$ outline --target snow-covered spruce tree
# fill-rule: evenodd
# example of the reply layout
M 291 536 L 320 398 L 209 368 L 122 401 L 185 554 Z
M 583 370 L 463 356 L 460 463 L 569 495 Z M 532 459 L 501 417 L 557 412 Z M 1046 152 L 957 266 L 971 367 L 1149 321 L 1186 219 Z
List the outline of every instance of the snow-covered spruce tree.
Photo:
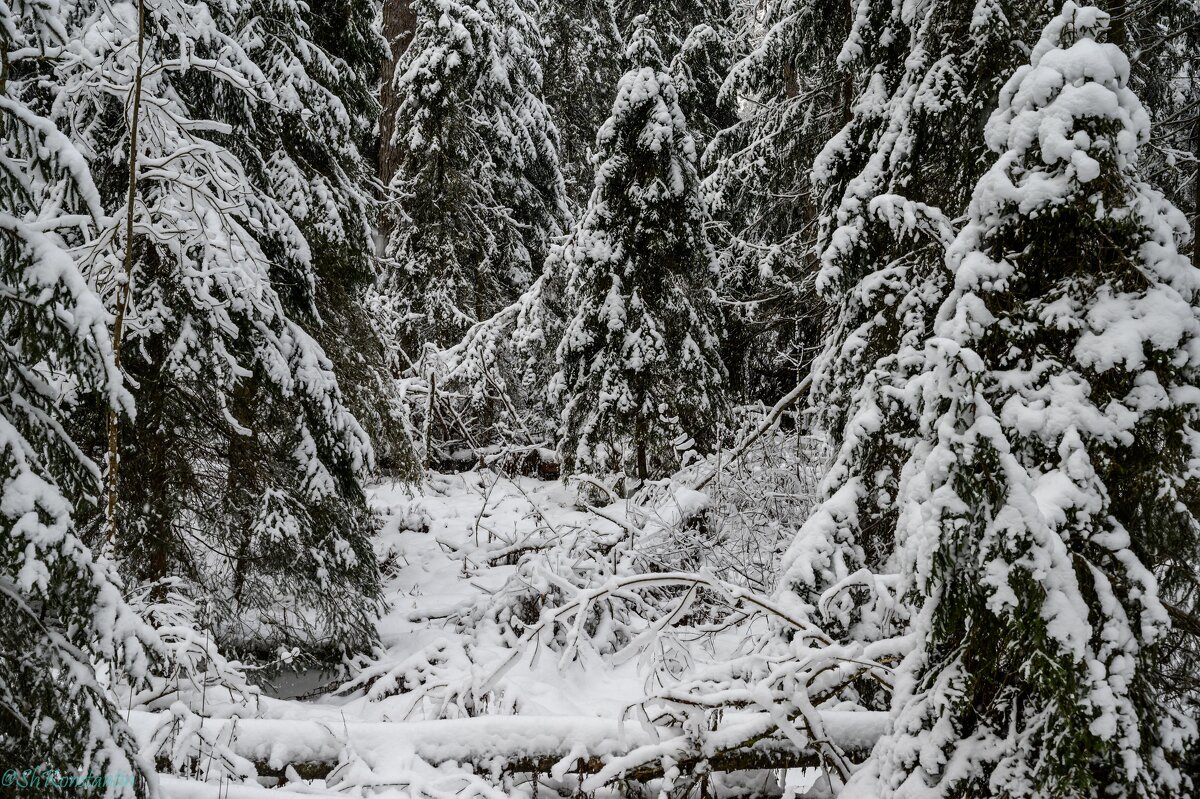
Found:
M 721 264 L 718 294 L 729 303 L 721 349 L 730 374 L 731 391 L 748 400 L 770 402 L 787 393 L 809 366 L 822 331 L 822 316 L 813 285 L 819 265 L 816 249 L 818 198 L 810 179 L 814 157 L 848 119 L 853 84 L 837 60 L 851 21 L 838 4 L 813 0 L 775 0 L 764 5 L 761 18 L 754 14 L 737 34 L 751 42 L 745 55 L 731 67 L 723 91 L 726 96 L 746 98 L 739 119 L 718 133 L 705 156 L 713 172 L 705 181 L 705 195 L 716 224 L 714 238 Z
M 117 426 L 120 465 L 113 535 L 124 569 L 138 582 L 178 576 L 204 589 L 217 642 L 241 652 L 264 652 L 285 644 L 330 657 L 371 644 L 380 594 L 378 570 L 369 538 L 372 522 L 359 479 L 372 457 L 369 441 L 347 409 L 328 359 L 313 338 L 288 315 L 275 283 L 287 269 L 259 244 L 263 229 L 278 228 L 277 240 L 300 246 L 304 237 L 287 213 L 220 142 L 242 105 L 280 102 L 265 74 L 229 32 L 237 19 L 232 6 L 163 0 L 138 6 L 77 6 L 78 39 L 60 65 L 56 113 L 92 162 L 102 196 L 122 213 L 89 251 L 90 276 L 106 289 L 120 324 L 114 330 L 121 365 L 130 379 L 139 412 Z
M 144 794 L 148 775 L 138 760 L 135 738 L 95 674 L 96 663 L 136 681 L 142 678 L 154 637 L 126 605 L 112 564 L 96 559 L 77 534 L 73 517 L 80 504 L 96 503 L 101 492 L 100 472 L 65 432 L 65 422 L 84 391 L 97 391 L 105 404 L 127 410 L 131 405 L 114 365 L 106 311 L 77 268 L 70 248 L 87 240 L 105 217 L 85 160 L 55 125 L 31 106 L 38 96 L 39 57 L 69 43 L 60 7 L 54 2 L 0 4 L 0 150 L 0 341 L 0 528 L 0 761 L 5 769 L 61 771 L 65 775 L 95 775 L 121 779 L 106 796 L 130 797 Z M 6 780 L 5 791 L 19 787 Z
M 271 225 L 255 232 L 264 251 L 274 264 L 273 279 L 287 312 L 309 329 L 330 358 L 349 407 L 370 435 L 381 463 L 402 474 L 413 472 L 415 463 L 389 365 L 389 352 L 380 337 L 367 297 L 378 277 L 371 230 L 375 209 L 372 166 L 365 156 L 380 109 L 374 91 L 385 47 L 372 23 L 380 11 L 375 0 L 332 0 L 302 4 L 287 0 L 262 0 L 248 5 L 238 21 L 238 38 L 270 83 L 274 102 L 253 102 L 229 119 L 234 131 L 225 141 L 245 166 L 250 179 L 293 219 L 304 239 L 292 241 L 278 234 L 291 225 Z
M 541 27 L 547 41 L 545 67 L 546 97 L 561 135 L 561 160 L 570 198 L 579 206 L 585 206 L 592 186 L 591 156 L 596 134 L 610 112 L 609 93 L 629 65 L 625 63 L 624 32 L 639 13 L 650 16 L 662 39 L 660 44 L 701 152 L 718 129 L 733 123 L 736 115 L 733 99 L 717 96 L 731 63 L 733 35 L 729 27 L 733 14 L 730 0 L 675 0 L 671 2 L 635 3 L 614 0 L 542 0 Z
M 1166 797 L 1194 795 L 1174 766 L 1195 724 L 1178 716 L 1152 677 L 1169 626 L 1154 572 L 1200 548 L 1200 274 L 1177 249 L 1187 230 L 1186 219 L 1138 175 L 1138 148 L 1149 139 L 1148 116 L 1128 85 L 1130 64 L 1117 46 L 1101 42 L 1110 17 L 1101 11 L 1067 2 L 1005 89 L 987 129 L 987 143 L 1000 156 L 974 189 L 969 218 L 946 259 L 955 279 L 926 347 L 925 367 L 911 388 L 921 396 L 921 441 L 903 474 L 900 527 L 903 587 L 915 606 L 916 648 L 897 669 L 894 725 L 847 797 Z
M 393 76 L 400 99 L 394 126 L 393 155 L 399 164 L 388 191 L 390 236 L 385 253 L 392 262 L 387 288 L 399 319 L 404 347 L 413 360 L 427 341 L 444 347 L 456 343 L 470 326 L 511 304 L 540 272 L 552 238 L 560 235 L 567 222 L 565 192 L 557 155 L 558 134 L 542 98 L 542 40 L 536 22 L 519 0 L 416 0 L 417 29 Z
M 703 155 L 718 132 L 734 124 L 738 117 L 736 96 L 721 91 L 736 58 L 734 51 L 737 41 L 733 25 L 735 16 L 733 0 L 675 0 L 652 4 L 647 13 L 657 31 L 671 31 L 663 47 L 679 96 L 680 105 L 686 116 L 699 153 Z M 709 160 L 700 158 L 701 172 Z
M 585 206 L 592 184 L 591 155 L 597 132 L 609 113 L 608 95 L 624 71 L 622 60 L 625 49 L 612 0 L 541 0 L 541 28 L 546 40 L 544 68 L 545 78 L 545 96 L 560 134 L 560 159 L 568 197 L 575 206 Z
M 1193 266 L 1200 267 L 1197 231 L 1200 227 L 1200 29 L 1195 24 L 1200 8 L 1196 0 L 1173 0 L 1164 3 L 1147 0 L 1126 0 L 1121 5 L 1105 6 L 1113 16 L 1107 40 L 1121 46 L 1131 59 L 1130 88 L 1140 97 L 1151 119 L 1151 140 L 1139 153 L 1139 173 L 1191 219 L 1192 241 L 1182 243 L 1182 250 L 1189 251 Z M 1195 714 L 1200 715 L 1200 563 L 1193 563 L 1191 569 L 1178 562 L 1175 568 L 1158 571 L 1160 593 L 1171 604 L 1176 623 L 1167 650 L 1172 656 L 1161 660 L 1159 681 L 1175 695 L 1189 697 Z M 1200 747 L 1193 758 L 1193 777 L 1200 785 Z
M 989 1 L 936 0 L 913 8 L 863 0 L 838 59 L 853 72 L 858 89 L 849 121 L 817 157 L 813 174 L 822 193 L 819 244 L 823 249 L 815 287 L 828 308 L 830 330 L 813 367 L 812 409 L 834 444 L 834 458 L 822 486 L 823 504 L 800 530 L 785 561 L 784 584 L 811 603 L 829 587 L 860 568 L 881 569 L 893 551 L 899 474 L 915 440 L 916 418 L 903 387 L 920 368 L 920 343 L 927 337 L 933 315 L 948 289 L 943 256 L 955 233 L 952 221 L 964 212 L 982 161 L 982 129 L 989 105 L 1023 56 L 1026 27 L 1040 15 L 1040 3 L 1018 0 L 1003 8 Z M 853 592 L 845 591 L 823 607 L 847 629 L 861 621 Z
M 726 407 L 724 369 L 716 346 L 717 314 L 710 294 L 715 258 L 706 237 L 704 209 L 699 194 L 694 141 L 651 29 L 639 18 L 632 33 L 627 58 L 635 66 L 620 80 L 611 115 L 599 132 L 595 188 L 586 213 L 561 254 L 569 273 L 567 307 L 575 309 L 556 351 L 559 370 L 550 389 L 563 408 L 559 445 L 565 472 L 635 472 L 640 478 L 672 471 L 678 464 L 675 448 L 691 438 L 702 452 L 712 446 Z

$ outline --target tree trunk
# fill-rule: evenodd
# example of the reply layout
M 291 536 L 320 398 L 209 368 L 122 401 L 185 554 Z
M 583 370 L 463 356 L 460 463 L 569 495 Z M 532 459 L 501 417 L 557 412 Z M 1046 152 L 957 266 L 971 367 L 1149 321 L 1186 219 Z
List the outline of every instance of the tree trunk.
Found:
M 255 433 L 247 436 L 231 429 L 227 446 L 228 469 L 226 480 L 226 496 L 227 512 L 231 519 L 252 520 L 255 505 L 263 499 L 263 480 L 259 470 L 263 467 Z M 257 389 L 257 375 L 241 378 L 233 388 L 229 402 L 229 412 L 240 426 L 253 431 L 257 425 L 254 412 Z M 248 523 L 241 531 L 232 568 L 232 595 L 235 602 L 241 601 L 248 565 L 252 559 L 253 531 Z
M 137 414 L 122 425 L 120 443 L 123 453 L 137 452 L 137 460 L 128 464 L 135 467 L 122 470 L 119 491 L 127 513 L 116 544 L 116 551 L 137 582 L 155 584 L 150 598 L 156 602 L 165 599 L 167 588 L 162 582 L 165 577 L 182 575 L 181 562 L 182 553 L 176 544 L 177 519 L 184 512 L 179 495 L 183 480 L 176 455 L 181 448 L 172 417 L 172 400 L 178 390 L 162 366 L 167 357 L 167 336 L 156 336 L 142 340 L 126 363 L 124 372 L 137 389 Z M 147 247 L 142 257 L 142 266 L 152 281 L 162 267 L 154 247 Z
M 840 95 L 841 124 L 844 126 L 849 124 L 853 116 L 854 88 L 853 73 L 848 70 L 843 70 Z M 854 4 L 851 0 L 846 0 L 844 7 L 845 8 L 847 24 L 846 33 L 850 32 L 850 25 L 849 21 L 854 19 L 855 15 Z
M 130 298 L 133 266 L 135 208 L 138 195 L 137 176 L 138 137 L 145 42 L 145 1 L 140 0 L 138 6 L 137 63 L 134 80 L 130 116 L 130 133 L 127 196 L 126 238 L 123 265 L 117 288 L 117 302 L 112 333 L 113 362 L 116 369 L 120 373 L 124 324 Z M 111 552 L 117 539 L 117 508 L 119 493 L 120 439 L 120 411 L 109 401 L 106 417 L 107 426 L 106 523 L 105 552 Z
M 1192 263 L 1194 267 L 1200 268 L 1200 111 L 1198 111 L 1193 130 L 1193 154 L 1196 159 L 1192 182 L 1193 188 L 1193 213 L 1192 236 Z
M 1126 3 L 1122 0 L 1111 0 L 1106 10 L 1110 13 L 1110 22 L 1108 30 L 1108 41 L 1125 50 L 1128 44 L 1128 36 L 1126 22 Z
M 798 79 L 794 66 L 791 62 L 786 62 L 783 68 L 784 88 L 785 97 L 788 99 L 794 99 L 798 97 L 800 93 Z
M 410 42 L 416 27 L 416 14 L 412 7 L 412 0 L 385 0 L 383 7 L 382 29 L 391 52 L 382 66 L 380 96 L 381 107 L 379 153 L 379 179 L 386 185 L 398 168 L 396 149 L 391 145 L 399 103 L 399 98 L 394 86 L 395 67 Z
M 144 526 L 152 533 L 144 542 L 149 548 L 147 562 L 143 577 L 154 585 L 151 597 L 154 601 L 165 601 L 167 587 L 163 581 L 171 572 L 174 517 L 169 512 L 171 493 L 166 476 L 169 472 L 167 443 L 164 439 L 163 425 L 165 398 L 163 387 L 157 380 L 147 385 L 155 391 L 153 398 L 145 397 L 149 402 L 138 403 L 139 413 L 133 424 L 135 431 L 135 442 L 141 454 L 139 459 L 147 470 L 145 475 L 135 475 L 138 484 L 132 487 L 145 497 L 149 525 Z

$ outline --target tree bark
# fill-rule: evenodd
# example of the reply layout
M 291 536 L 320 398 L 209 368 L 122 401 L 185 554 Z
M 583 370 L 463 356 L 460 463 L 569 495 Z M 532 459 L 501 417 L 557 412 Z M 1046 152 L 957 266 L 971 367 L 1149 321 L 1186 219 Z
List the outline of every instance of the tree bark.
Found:
M 1196 159 L 1192 178 L 1193 192 L 1192 257 L 1193 267 L 1200 268 L 1200 110 L 1198 110 L 1193 129 L 1193 154 Z
M 397 152 L 391 143 L 395 128 L 395 121 L 400 99 L 394 87 L 395 67 L 411 40 L 416 28 L 416 14 L 412 6 L 412 0 L 385 0 L 383 7 L 382 29 L 390 50 L 390 55 L 386 57 L 381 71 L 380 94 L 381 107 L 379 153 L 379 178 L 385 186 L 398 169 Z
M 247 436 L 231 429 L 227 446 L 228 471 L 226 477 L 226 497 L 227 511 L 234 520 L 263 499 L 264 482 L 259 470 L 265 467 L 260 461 L 257 437 L 253 432 Z M 253 431 L 257 425 L 254 412 L 257 389 L 257 374 L 240 379 L 233 388 L 229 401 L 229 412 L 241 427 Z M 242 597 L 253 541 L 253 531 L 249 525 L 238 532 L 241 537 L 237 543 L 232 572 L 232 597 L 238 603 Z
M 1125 50 L 1128 44 L 1128 35 L 1126 23 L 1126 3 L 1122 0 L 1110 0 L 1107 10 L 1110 15 L 1110 22 L 1108 30 L 1108 38 L 1109 42 L 1118 46 Z
M 117 303 L 112 332 L 113 361 L 117 372 L 121 370 L 122 341 L 125 321 L 131 290 L 133 261 L 135 208 L 138 194 L 137 185 L 137 159 L 138 153 L 140 105 L 142 91 L 145 42 L 145 1 L 138 2 L 137 63 L 134 79 L 130 118 L 130 135 L 127 198 L 126 236 L 123 269 L 117 291 Z M 109 399 L 107 411 L 107 433 L 108 443 L 106 484 L 107 494 L 105 551 L 112 551 L 117 535 L 117 507 L 119 495 L 120 435 L 120 411 Z

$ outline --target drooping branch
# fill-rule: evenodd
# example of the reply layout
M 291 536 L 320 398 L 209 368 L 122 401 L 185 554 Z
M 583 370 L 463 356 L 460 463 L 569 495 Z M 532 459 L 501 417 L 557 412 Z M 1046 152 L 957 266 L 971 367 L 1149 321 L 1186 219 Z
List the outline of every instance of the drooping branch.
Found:
M 1166 602 L 1162 602 L 1174 627 L 1179 630 L 1195 637 L 1200 638 L 1200 617 L 1188 612 L 1177 606 Z
M 812 379 L 810 375 L 776 403 L 766 417 L 755 430 L 739 443 L 723 462 L 719 458 L 715 468 L 698 481 L 693 488 L 699 492 L 720 473 L 721 469 L 734 463 L 748 450 L 750 446 L 775 425 L 784 412 L 803 396 L 807 393 L 811 385 Z

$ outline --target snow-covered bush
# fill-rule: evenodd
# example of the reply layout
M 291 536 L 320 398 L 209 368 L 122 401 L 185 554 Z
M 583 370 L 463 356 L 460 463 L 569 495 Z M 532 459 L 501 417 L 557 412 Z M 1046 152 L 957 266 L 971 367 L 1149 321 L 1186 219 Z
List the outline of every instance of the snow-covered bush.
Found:
M 771 419 L 770 409 L 751 407 L 738 412 L 740 434 L 733 441 L 742 442 L 754 436 L 751 446 L 734 450 L 735 458 L 724 450 L 687 467 L 668 480 L 649 484 L 632 498 L 629 510 L 632 521 L 647 533 L 638 543 L 638 550 L 658 568 L 670 571 L 709 570 L 721 579 L 766 594 L 774 593 L 780 574 L 780 558 L 802 522 L 810 515 L 819 497 L 817 490 L 829 447 L 822 437 L 804 433 L 795 413 L 786 414 L 786 419 Z

